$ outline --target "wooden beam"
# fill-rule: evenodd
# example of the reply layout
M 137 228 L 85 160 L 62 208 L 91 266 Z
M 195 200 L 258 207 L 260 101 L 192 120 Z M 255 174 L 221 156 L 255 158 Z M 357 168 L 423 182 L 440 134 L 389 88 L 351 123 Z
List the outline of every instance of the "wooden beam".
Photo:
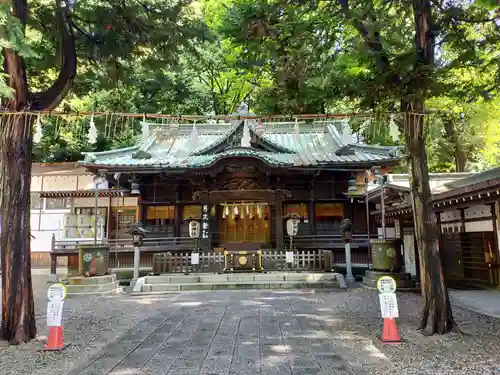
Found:
M 276 227 L 276 246 L 277 250 L 283 250 L 284 243 L 283 228 L 283 206 L 281 194 L 277 193 L 275 199 L 276 211 L 275 223 Z

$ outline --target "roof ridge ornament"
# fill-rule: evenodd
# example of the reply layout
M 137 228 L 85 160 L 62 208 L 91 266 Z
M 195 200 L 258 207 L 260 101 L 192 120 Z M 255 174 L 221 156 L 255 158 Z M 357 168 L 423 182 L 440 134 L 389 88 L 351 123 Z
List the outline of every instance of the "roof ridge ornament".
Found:
M 237 109 L 237 114 L 240 115 L 248 115 L 249 113 L 249 109 L 248 104 L 244 101 L 242 101 Z
M 145 143 L 149 140 L 150 136 L 150 129 L 149 125 L 146 121 L 146 116 L 147 115 L 143 114 L 143 119 L 141 123 L 141 137 L 142 143 Z
M 297 117 L 295 117 L 294 131 L 295 135 L 295 140 L 297 143 L 298 145 L 300 142 L 300 131 L 299 122 Z
M 195 150 L 197 148 L 198 142 L 199 133 L 198 133 L 196 125 L 196 120 L 193 124 L 193 125 L 190 137 L 191 137 L 191 146 L 192 150 Z
M 346 118 L 342 120 L 343 127 L 342 125 L 342 133 L 341 137 L 342 143 L 344 143 L 346 145 L 352 144 L 353 142 L 352 130 L 350 126 L 347 118 Z
M 244 148 L 251 148 L 251 138 L 250 131 L 248 123 L 248 120 L 245 119 L 244 122 L 243 130 L 241 140 L 241 147 Z

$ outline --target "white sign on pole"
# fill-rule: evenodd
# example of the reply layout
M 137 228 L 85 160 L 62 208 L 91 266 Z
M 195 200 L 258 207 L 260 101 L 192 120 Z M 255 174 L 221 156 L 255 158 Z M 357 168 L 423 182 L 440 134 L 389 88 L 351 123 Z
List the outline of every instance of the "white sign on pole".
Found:
M 58 326 L 62 326 L 62 314 L 64 302 L 67 296 L 67 289 L 64 284 L 59 283 L 55 283 L 48 288 L 47 295 L 48 299 L 47 310 L 47 326 L 51 327 Z
M 60 299 L 56 299 L 56 300 L 49 301 L 47 307 L 47 326 L 50 327 L 61 326 L 62 324 L 62 315 L 64 300 Z
M 199 253 L 191 253 L 191 264 L 194 265 L 198 265 L 199 263 Z
M 378 291 L 382 294 L 389 293 L 395 293 L 397 287 L 397 283 L 396 282 L 392 277 L 388 276 L 381 276 L 377 281 L 377 287 Z
M 292 251 L 286 251 L 286 262 L 289 263 L 293 263 L 294 259 L 294 255 Z
M 385 293 L 383 294 L 379 294 L 381 312 L 382 318 L 399 318 L 399 313 L 396 295 L 395 293 Z
M 62 300 L 66 299 L 67 293 L 67 289 L 63 284 L 59 283 L 55 283 L 48 288 L 47 295 L 49 301 Z

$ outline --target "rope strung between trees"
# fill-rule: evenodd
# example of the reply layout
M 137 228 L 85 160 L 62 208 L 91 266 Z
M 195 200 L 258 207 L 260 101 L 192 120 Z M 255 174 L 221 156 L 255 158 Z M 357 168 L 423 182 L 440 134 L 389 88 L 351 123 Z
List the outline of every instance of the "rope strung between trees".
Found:
M 58 117 L 62 116 L 77 117 L 88 117 L 92 115 L 95 117 L 103 117 L 114 116 L 126 118 L 142 118 L 144 122 L 148 119 L 163 119 L 173 121 L 180 121 L 220 120 L 243 119 L 259 119 L 263 121 L 276 120 L 280 119 L 285 120 L 330 119 L 368 118 L 377 116 L 388 117 L 392 115 L 402 115 L 410 113 L 419 116 L 427 116 L 433 114 L 432 112 L 418 113 L 413 111 L 403 112 L 361 112 L 341 113 L 319 114 L 300 114 L 278 115 L 209 115 L 183 115 L 161 114 L 130 113 L 112 112 L 68 112 L 46 111 L 25 111 L 17 112 L 1 111 L 0 116 L 25 115 L 38 116 L 36 115 Z
M 177 115 L 134 113 L 104 112 L 67 112 L 45 111 L 5 112 L 0 112 L 0 122 L 5 124 L 5 120 L 24 118 L 33 123 L 34 139 L 36 144 L 40 143 L 42 132 L 42 126 L 54 126 L 53 135 L 45 129 L 42 133 L 52 138 L 64 137 L 68 134 L 73 134 L 73 139 L 82 139 L 94 145 L 99 137 L 112 141 L 127 134 L 132 136 L 141 132 L 141 123 L 144 138 L 144 126 L 149 127 L 163 126 L 167 127 L 192 124 L 218 124 L 221 120 L 228 123 L 232 120 L 257 120 L 256 130 L 260 133 L 265 132 L 264 126 L 268 129 L 294 125 L 295 134 L 299 136 L 302 122 L 306 122 L 315 129 L 319 127 L 329 125 L 328 121 L 348 121 L 349 130 L 355 129 L 351 132 L 357 136 L 358 142 L 363 142 L 364 138 L 371 143 L 377 144 L 387 142 L 390 138 L 394 143 L 399 143 L 406 122 L 412 117 L 425 117 L 423 123 L 428 124 L 437 113 L 395 112 L 369 112 L 283 115 L 221 115 L 217 116 L 207 115 Z M 346 131 L 345 124 L 339 130 L 340 134 Z

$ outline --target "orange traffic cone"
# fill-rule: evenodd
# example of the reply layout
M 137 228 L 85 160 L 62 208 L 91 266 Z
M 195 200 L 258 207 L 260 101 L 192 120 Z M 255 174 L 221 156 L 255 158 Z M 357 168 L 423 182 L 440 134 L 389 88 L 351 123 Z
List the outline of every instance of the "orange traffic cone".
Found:
M 49 327 L 49 332 L 48 341 L 43 350 L 44 351 L 60 351 L 65 350 L 66 346 L 63 342 L 63 327 L 61 326 L 53 326 Z
M 389 344 L 400 343 L 401 339 L 398 333 L 396 322 L 394 318 L 384 318 L 384 323 L 382 335 L 381 340 L 383 344 Z

